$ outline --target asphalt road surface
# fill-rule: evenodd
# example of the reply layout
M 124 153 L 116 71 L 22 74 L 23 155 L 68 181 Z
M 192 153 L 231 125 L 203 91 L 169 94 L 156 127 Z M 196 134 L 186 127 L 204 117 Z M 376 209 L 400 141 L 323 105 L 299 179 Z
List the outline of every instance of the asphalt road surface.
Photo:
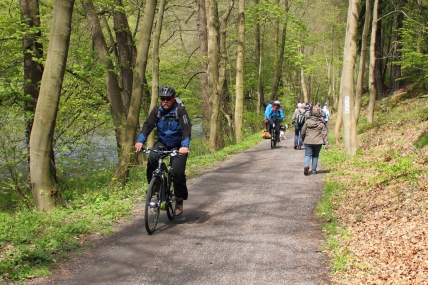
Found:
M 189 199 L 185 201 L 183 215 L 170 222 L 165 212 L 161 212 L 161 217 L 155 233 L 149 236 L 144 229 L 143 210 L 138 210 L 133 220 L 122 223 L 111 236 L 100 238 L 92 249 L 86 249 L 54 271 L 52 276 L 34 279 L 26 284 L 60 284 L 64 285 L 79 284 L 161 285 L 170 284 L 178 285 L 267 284 L 330 284 L 327 257 L 322 251 L 324 241 L 320 224 L 313 213 L 322 193 L 322 164 L 318 167 L 319 172 L 315 175 L 303 176 L 303 150 L 293 150 L 293 131 L 288 131 L 276 149 L 270 149 L 270 140 L 264 140 L 260 144 L 221 163 L 218 167 L 188 181 Z

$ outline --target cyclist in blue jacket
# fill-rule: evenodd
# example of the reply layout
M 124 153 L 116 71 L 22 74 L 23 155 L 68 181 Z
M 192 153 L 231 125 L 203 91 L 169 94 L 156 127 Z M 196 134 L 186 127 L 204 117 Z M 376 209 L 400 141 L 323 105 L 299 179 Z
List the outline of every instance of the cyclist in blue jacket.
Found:
M 276 139 L 279 143 L 280 139 L 280 123 L 283 121 L 284 117 L 284 113 L 279 101 L 274 101 L 272 105 L 272 108 L 269 113 L 265 114 L 265 118 L 267 119 L 269 126 L 269 130 L 274 121 L 275 123 Z
M 188 196 L 188 191 L 186 181 L 185 169 L 189 150 L 191 135 L 191 123 L 187 112 L 182 103 L 175 97 L 176 93 L 174 88 L 170 86 L 164 86 L 159 91 L 159 96 L 161 101 L 161 105 L 153 108 L 143 126 L 135 145 L 136 151 L 140 151 L 146 142 L 149 135 L 156 126 L 158 139 L 153 146 L 153 149 L 158 149 L 160 145 L 167 148 L 167 150 L 178 149 L 179 155 L 172 158 L 173 178 L 173 182 L 176 199 L 176 207 L 174 210 L 175 215 L 182 215 L 183 207 L 183 200 L 187 200 Z M 147 168 L 147 181 L 151 181 L 153 171 L 157 168 L 158 160 L 158 153 L 151 152 L 148 159 Z

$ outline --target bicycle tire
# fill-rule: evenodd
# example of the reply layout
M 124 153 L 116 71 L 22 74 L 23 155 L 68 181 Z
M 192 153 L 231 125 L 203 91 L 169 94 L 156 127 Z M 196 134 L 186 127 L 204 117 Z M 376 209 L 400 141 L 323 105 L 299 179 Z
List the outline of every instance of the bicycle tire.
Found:
M 275 131 L 273 128 L 271 131 L 271 149 L 274 149 L 276 146 L 276 136 Z
M 145 223 L 145 227 L 148 234 L 152 234 L 155 230 L 158 222 L 160 211 L 160 203 L 159 205 L 160 200 L 161 182 L 159 177 L 153 177 L 149 185 L 146 195 L 145 212 L 144 217 Z
M 172 186 L 172 175 L 170 171 L 168 174 L 168 179 L 166 191 L 167 190 L 166 196 L 167 198 L 167 215 L 169 220 L 173 220 L 175 217 L 174 211 L 176 204 L 176 199 L 174 191 L 174 189 Z

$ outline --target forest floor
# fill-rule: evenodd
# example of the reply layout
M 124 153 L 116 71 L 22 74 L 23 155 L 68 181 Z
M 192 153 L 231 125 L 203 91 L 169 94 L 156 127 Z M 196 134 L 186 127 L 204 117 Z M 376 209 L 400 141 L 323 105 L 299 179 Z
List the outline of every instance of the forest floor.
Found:
M 335 212 L 342 230 L 337 236 L 340 246 L 338 250 L 346 259 L 341 270 L 331 276 L 336 284 L 428 284 L 428 146 L 421 148 L 415 146 L 421 136 L 428 137 L 428 97 L 421 95 L 413 96 L 404 90 L 376 103 L 375 114 L 375 122 L 369 128 L 359 130 L 358 139 L 361 151 L 355 158 L 342 161 L 334 168 L 338 169 L 327 174 L 326 181 L 339 183 L 346 186 L 342 191 L 338 192 L 335 198 L 336 207 Z

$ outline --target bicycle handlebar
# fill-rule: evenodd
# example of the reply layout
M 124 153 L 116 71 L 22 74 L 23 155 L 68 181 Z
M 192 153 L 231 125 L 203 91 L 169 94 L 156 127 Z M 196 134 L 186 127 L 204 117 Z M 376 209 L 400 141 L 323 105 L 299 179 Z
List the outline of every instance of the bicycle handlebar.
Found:
M 141 151 L 147 154 L 147 155 L 152 151 L 161 155 L 162 156 L 175 156 L 179 155 L 179 153 L 177 149 L 169 150 L 171 151 L 165 150 L 154 149 L 150 148 L 144 147 Z

